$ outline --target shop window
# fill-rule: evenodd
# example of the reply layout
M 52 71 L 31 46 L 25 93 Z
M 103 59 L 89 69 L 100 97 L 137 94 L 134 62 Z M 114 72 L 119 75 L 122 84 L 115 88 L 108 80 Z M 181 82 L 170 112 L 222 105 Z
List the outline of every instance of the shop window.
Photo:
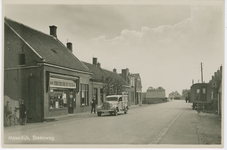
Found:
M 51 89 L 50 92 L 49 105 L 50 109 L 57 109 L 66 108 L 68 107 L 67 102 L 67 94 L 65 90 L 59 90 Z
M 89 92 L 88 87 L 90 87 L 86 84 L 81 84 L 81 95 L 80 93 L 81 97 L 81 104 L 82 106 L 86 106 L 89 105 Z

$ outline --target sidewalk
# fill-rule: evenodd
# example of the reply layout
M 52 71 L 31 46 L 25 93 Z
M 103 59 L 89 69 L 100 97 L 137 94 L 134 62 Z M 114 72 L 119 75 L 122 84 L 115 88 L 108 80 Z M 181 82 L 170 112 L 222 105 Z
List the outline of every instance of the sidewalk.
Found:
M 191 145 L 189 146 L 198 145 L 205 145 L 209 146 L 210 145 L 214 145 L 218 147 L 221 147 L 222 138 L 221 121 L 221 116 L 215 115 L 217 114 L 202 112 L 198 113 L 196 110 L 192 110 L 190 107 L 186 107 L 184 111 L 180 116 L 172 125 L 168 130 L 161 140 L 159 144 L 170 144 Z
M 197 118 L 197 126 L 199 138 L 199 143 L 202 144 L 221 144 L 222 139 L 221 130 L 221 116 L 219 116 L 215 114 L 209 113 L 198 113 Z
M 17 125 L 9 127 L 3 127 L 5 134 L 11 133 L 19 131 L 27 130 L 36 128 L 45 126 L 49 126 L 49 125 L 57 123 L 59 121 L 69 121 L 73 119 L 75 119 L 79 120 L 84 118 L 88 118 L 97 117 L 97 113 L 91 113 L 90 111 L 88 112 L 78 113 L 65 115 L 63 116 L 50 117 L 46 118 L 43 122 L 33 123 L 28 123 L 25 125 Z M 132 105 L 129 109 L 130 112 L 130 109 L 142 107 L 138 105 Z M 146 106 L 145 104 L 144 106 Z

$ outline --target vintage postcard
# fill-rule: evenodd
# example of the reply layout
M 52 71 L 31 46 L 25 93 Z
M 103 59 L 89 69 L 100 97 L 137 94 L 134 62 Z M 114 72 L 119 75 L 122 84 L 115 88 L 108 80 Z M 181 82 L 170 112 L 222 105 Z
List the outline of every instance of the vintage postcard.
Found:
M 225 0 L 174 1 L 166 1 L 144 0 L 140 1 L 126 0 L 122 1 L 102 0 L 93 1 L 89 0 L 82 1 L 76 0 L 55 1 L 51 0 L 43 1 L 32 0 L 26 1 L 2 0 L 2 79 L 1 136 L 2 148 L 224 148 L 224 74 L 225 66 L 224 62 Z

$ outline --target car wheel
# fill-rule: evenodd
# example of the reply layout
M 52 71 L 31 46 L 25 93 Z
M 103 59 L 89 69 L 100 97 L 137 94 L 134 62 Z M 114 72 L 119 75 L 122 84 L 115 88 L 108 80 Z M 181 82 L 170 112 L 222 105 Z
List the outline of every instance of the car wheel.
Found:
M 127 110 L 125 110 L 124 113 L 127 114 Z
M 97 115 L 100 116 L 101 116 L 101 112 L 98 112 Z
M 112 112 L 109 114 L 112 115 Z

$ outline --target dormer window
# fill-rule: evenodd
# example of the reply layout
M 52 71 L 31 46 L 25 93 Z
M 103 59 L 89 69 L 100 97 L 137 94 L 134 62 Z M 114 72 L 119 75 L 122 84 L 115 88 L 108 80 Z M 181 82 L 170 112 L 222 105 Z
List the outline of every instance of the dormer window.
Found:
M 26 53 L 22 52 L 18 54 L 19 56 L 19 60 L 18 65 L 25 65 L 25 54 Z

